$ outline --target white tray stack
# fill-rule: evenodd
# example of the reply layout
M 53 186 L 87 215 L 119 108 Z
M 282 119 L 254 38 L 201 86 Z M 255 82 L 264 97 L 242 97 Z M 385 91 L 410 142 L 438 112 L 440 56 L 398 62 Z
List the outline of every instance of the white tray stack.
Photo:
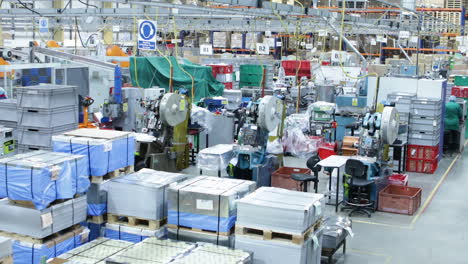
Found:
M 422 98 L 412 99 L 409 135 L 409 145 L 431 146 L 435 146 L 439 145 L 441 134 L 442 104 L 442 100 L 438 99 Z
M 325 200 L 323 194 L 305 193 L 270 187 L 263 187 L 238 201 L 238 219 L 236 223 L 235 248 L 253 252 L 254 262 L 271 264 L 282 263 L 319 264 L 321 256 L 321 242 L 323 230 L 321 225 Z
M 78 100 L 77 87 L 60 85 L 42 84 L 44 85 L 20 87 L 16 88 L 17 94 L 17 116 L 18 136 L 19 152 L 26 152 L 32 150 L 52 150 L 52 143 L 51 139 L 53 135 L 76 129 L 78 125 Z

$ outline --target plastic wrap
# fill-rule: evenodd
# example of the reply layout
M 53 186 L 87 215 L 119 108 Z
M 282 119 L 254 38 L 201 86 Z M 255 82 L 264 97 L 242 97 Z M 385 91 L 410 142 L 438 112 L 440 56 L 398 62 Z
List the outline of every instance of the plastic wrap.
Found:
M 309 105 L 307 111 L 309 114 L 315 111 L 318 111 L 323 112 L 329 114 L 333 114 L 334 110 L 335 112 L 336 105 L 335 103 L 331 103 L 322 101 L 319 101 Z
M 169 263 L 186 254 L 194 248 L 195 248 L 195 244 L 169 240 L 159 240 L 154 237 L 150 237 L 124 250 L 113 256 L 107 259 L 113 263 Z
M 205 129 L 209 133 L 215 126 L 214 114 L 205 108 L 199 107 L 193 104 L 192 103 L 191 111 L 190 116 L 191 114 L 191 122 L 195 124 L 195 123 L 199 125 Z
M 236 225 L 247 227 L 270 230 L 274 230 L 278 232 L 293 233 L 301 234 L 322 218 L 325 207 L 325 199 L 323 194 L 306 193 L 270 187 L 263 187 L 258 189 L 253 193 L 241 199 L 237 202 L 238 208 L 238 218 Z
M 297 128 L 301 130 L 302 132 L 307 133 L 310 129 L 309 122 L 310 122 L 308 114 L 291 114 L 290 116 L 286 117 L 285 124 L 285 129 L 292 129 Z
M 86 160 L 83 155 L 68 155 L 44 151 L 36 151 L 23 154 L 20 154 L 0 160 L 0 197 L 7 197 L 13 200 L 32 201 L 37 209 L 41 210 L 45 208 L 52 202 L 58 199 L 68 199 L 73 198 L 75 194 L 83 193 L 87 191 L 90 185 L 89 179 L 87 175 L 88 168 Z
M 91 222 L 82 222 L 80 225 L 84 227 L 87 227 L 90 231 L 88 237 L 88 242 L 92 241 L 100 237 L 102 237 L 103 232 L 102 232 L 105 225 L 105 223 L 100 224 Z
M 234 155 L 233 148 L 234 145 L 228 144 L 219 144 L 202 150 L 198 153 L 197 158 L 197 168 L 204 170 L 225 170 L 228 166 L 230 161 Z
M 142 229 L 137 227 L 133 227 L 121 225 L 111 224 L 107 223 L 105 229 L 105 237 L 107 238 L 127 241 L 129 242 L 136 243 L 141 241 L 149 237 L 156 237 L 162 239 L 166 237 L 166 231 L 167 233 L 165 226 L 157 230 L 152 230 Z
M 273 141 L 269 141 L 267 144 L 267 148 L 266 150 L 268 154 L 283 154 L 283 150 L 284 148 L 281 142 L 277 139 Z
M 353 237 L 354 235 L 351 228 L 352 224 L 351 220 L 347 217 L 339 216 L 329 216 L 324 219 L 324 225 L 323 244 L 323 248 L 330 248 L 335 249 L 339 244 L 339 243 L 349 235 Z
M 313 139 L 307 136 L 298 128 L 293 128 L 291 129 L 286 129 L 284 134 L 283 141 L 284 151 L 290 153 L 294 156 L 301 158 L 308 158 L 314 155 L 318 152 L 318 148 L 320 143 L 317 139 Z
M 13 255 L 14 263 L 40 264 L 43 257 L 47 259 L 57 257 L 62 254 L 75 248 L 87 242 L 88 240 L 89 229 L 85 228 L 81 232 L 77 232 L 70 234 L 70 238 L 64 240 L 60 242 L 56 242 L 52 241 L 47 244 L 34 244 L 26 242 L 16 241 L 13 242 Z
M 87 214 L 91 216 L 98 216 L 103 215 L 107 213 L 107 204 L 88 204 L 87 210 Z
M 236 201 L 255 190 L 256 186 L 255 182 L 235 179 L 199 176 L 178 184 L 169 188 L 168 210 L 168 224 L 190 227 L 214 231 L 228 232 L 234 225 L 237 211 Z
M 235 263 L 237 264 L 252 263 L 252 255 L 245 251 L 232 249 L 222 246 L 217 246 L 212 244 L 206 243 L 197 243 L 198 246 L 194 249 L 188 254 L 174 261 L 173 263 L 183 264 L 200 263 L 205 263 L 228 264 Z
M 62 135 L 52 136 L 53 151 L 57 152 L 70 153 L 74 154 L 85 155 L 89 166 L 88 176 L 103 176 L 108 173 L 134 164 L 135 141 L 135 137 L 134 133 L 117 131 L 101 132 L 107 130 L 98 130 L 100 133 L 87 132 L 87 130 L 79 129 L 78 130 L 67 132 Z
M 82 264 L 97 263 L 101 264 L 106 259 L 126 249 L 133 245 L 133 243 L 125 241 L 117 240 L 113 240 L 105 238 L 98 238 L 86 244 L 76 248 L 70 251 L 59 256 L 60 259 L 65 259 L 72 263 Z
M 229 235 L 229 236 L 217 234 L 218 233 L 201 232 L 184 229 L 168 228 L 167 231 L 169 240 L 171 239 L 188 242 L 199 242 L 214 243 L 212 244 L 228 247 L 234 247 L 234 234 Z
M 185 180 L 188 175 L 153 170 L 149 169 L 143 169 L 135 173 L 111 180 L 108 184 L 108 212 L 113 214 L 131 216 L 149 220 L 160 220 L 166 218 L 168 194 L 167 188 L 172 184 Z

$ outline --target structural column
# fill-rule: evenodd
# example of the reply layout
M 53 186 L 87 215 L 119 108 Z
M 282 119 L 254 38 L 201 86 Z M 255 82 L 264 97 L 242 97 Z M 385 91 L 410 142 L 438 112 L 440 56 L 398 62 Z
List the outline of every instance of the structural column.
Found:
M 59 28 L 54 30 L 53 39 L 57 42 L 63 42 L 64 40 L 64 30 Z M 63 9 L 64 7 L 64 1 L 62 0 L 54 0 L 52 4 L 53 4 L 53 8 L 58 9 Z
M 103 32 L 103 38 L 104 44 L 109 45 L 113 44 L 113 27 L 109 25 L 108 27 L 107 25 Z M 103 8 L 113 8 L 113 3 L 111 2 L 103 2 Z

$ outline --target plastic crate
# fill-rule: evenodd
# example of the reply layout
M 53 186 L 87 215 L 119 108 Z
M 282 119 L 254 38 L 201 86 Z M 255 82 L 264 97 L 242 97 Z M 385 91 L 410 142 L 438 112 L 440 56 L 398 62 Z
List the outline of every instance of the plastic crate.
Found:
M 435 133 L 419 132 L 413 133 L 409 133 L 408 142 L 409 144 L 414 145 L 432 146 L 436 146 L 439 144 L 440 140 L 440 134 L 438 131 Z
M 309 169 L 304 168 L 286 167 L 281 167 L 272 173 L 271 182 L 271 186 L 291 190 L 301 191 L 300 184 L 300 183 L 292 179 L 291 176 L 293 174 L 311 174 L 311 170 Z
M 468 76 L 455 76 L 454 80 L 454 84 L 458 86 L 468 86 Z
M 34 127 L 45 128 L 50 128 L 67 125 L 74 124 L 78 124 L 78 110 L 75 105 L 70 107 L 63 107 L 52 109 L 30 108 L 25 108 L 19 109 L 18 118 L 18 126 Z
M 452 95 L 458 97 L 463 97 L 464 95 L 464 90 L 462 94 L 462 90 L 461 87 L 452 87 L 451 94 Z
M 379 211 L 409 215 L 413 215 L 417 211 L 421 204 L 422 189 L 420 188 L 402 186 L 394 185 L 389 185 L 379 192 L 379 198 L 378 209 Z
M 44 108 L 48 109 L 53 108 L 69 106 L 74 106 L 78 107 L 78 103 L 77 86 L 45 85 L 38 85 L 40 86 L 18 87 L 16 88 L 18 104 L 18 107 L 40 108 Z
M 407 151 L 407 157 L 411 159 L 415 159 L 432 160 L 437 159 L 439 152 L 439 145 L 433 146 L 410 145 L 409 145 L 408 144 Z
M 296 74 L 300 77 L 306 76 L 308 78 L 312 77 L 311 76 L 311 70 L 310 61 L 301 60 L 295 61 L 297 60 L 287 60 L 281 62 L 284 69 L 287 76 L 296 76 Z
M 318 150 L 318 154 L 321 160 L 328 158 L 328 157 L 333 155 L 337 155 L 337 144 L 335 143 L 325 143 L 321 145 Z
M 437 170 L 438 164 L 438 157 L 433 160 L 427 160 L 415 159 L 407 158 L 406 165 L 406 171 L 411 172 L 424 173 L 428 174 L 432 174 Z
M 212 73 L 215 78 L 217 74 L 222 74 L 233 73 L 233 65 L 220 65 L 219 65 L 212 64 L 207 66 L 210 66 L 212 69 Z
M 392 185 L 407 186 L 408 184 L 408 175 L 406 174 L 394 174 L 390 176 L 389 175 L 388 183 Z
M 462 92 L 461 97 L 468 98 L 468 87 L 464 87 L 463 89 L 462 87 Z
M 225 89 L 229 89 L 229 90 L 233 89 L 233 83 L 231 82 L 229 83 L 224 83 L 225 87 Z
M 25 127 L 18 127 L 18 144 L 25 145 L 45 147 L 52 147 L 52 136 L 58 134 L 76 129 L 78 126 L 78 124 L 70 124 L 72 125 L 67 125 L 59 127 L 53 128 L 47 128 Z
M 8 122 L 17 122 L 17 100 L 15 99 L 3 99 L 1 100 L 0 101 L 0 114 L 1 112 L 0 120 Z

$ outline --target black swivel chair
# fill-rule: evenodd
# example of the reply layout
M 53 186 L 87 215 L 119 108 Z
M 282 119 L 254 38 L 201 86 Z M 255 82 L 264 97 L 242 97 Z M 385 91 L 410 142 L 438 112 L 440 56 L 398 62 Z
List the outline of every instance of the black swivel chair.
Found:
M 353 159 L 349 159 L 345 165 L 345 173 L 351 177 L 348 182 L 349 186 L 348 193 L 348 198 L 346 202 L 346 206 L 340 210 L 352 210 L 349 214 L 350 218 L 354 213 L 359 212 L 367 214 L 370 219 L 371 213 L 375 211 L 372 200 L 370 202 L 370 185 L 374 183 L 374 181 L 367 180 L 366 169 L 367 171 L 367 166 L 361 161 Z
M 318 174 L 321 170 L 321 166 L 316 164 L 321 160 L 318 156 L 313 156 L 307 160 L 306 165 L 313 173 L 313 175 L 309 174 L 291 174 L 291 178 L 296 181 L 300 182 L 304 193 L 308 191 L 308 183 L 310 182 L 314 182 L 314 186 L 315 192 L 316 194 L 318 191 L 318 182 L 319 184 Z

